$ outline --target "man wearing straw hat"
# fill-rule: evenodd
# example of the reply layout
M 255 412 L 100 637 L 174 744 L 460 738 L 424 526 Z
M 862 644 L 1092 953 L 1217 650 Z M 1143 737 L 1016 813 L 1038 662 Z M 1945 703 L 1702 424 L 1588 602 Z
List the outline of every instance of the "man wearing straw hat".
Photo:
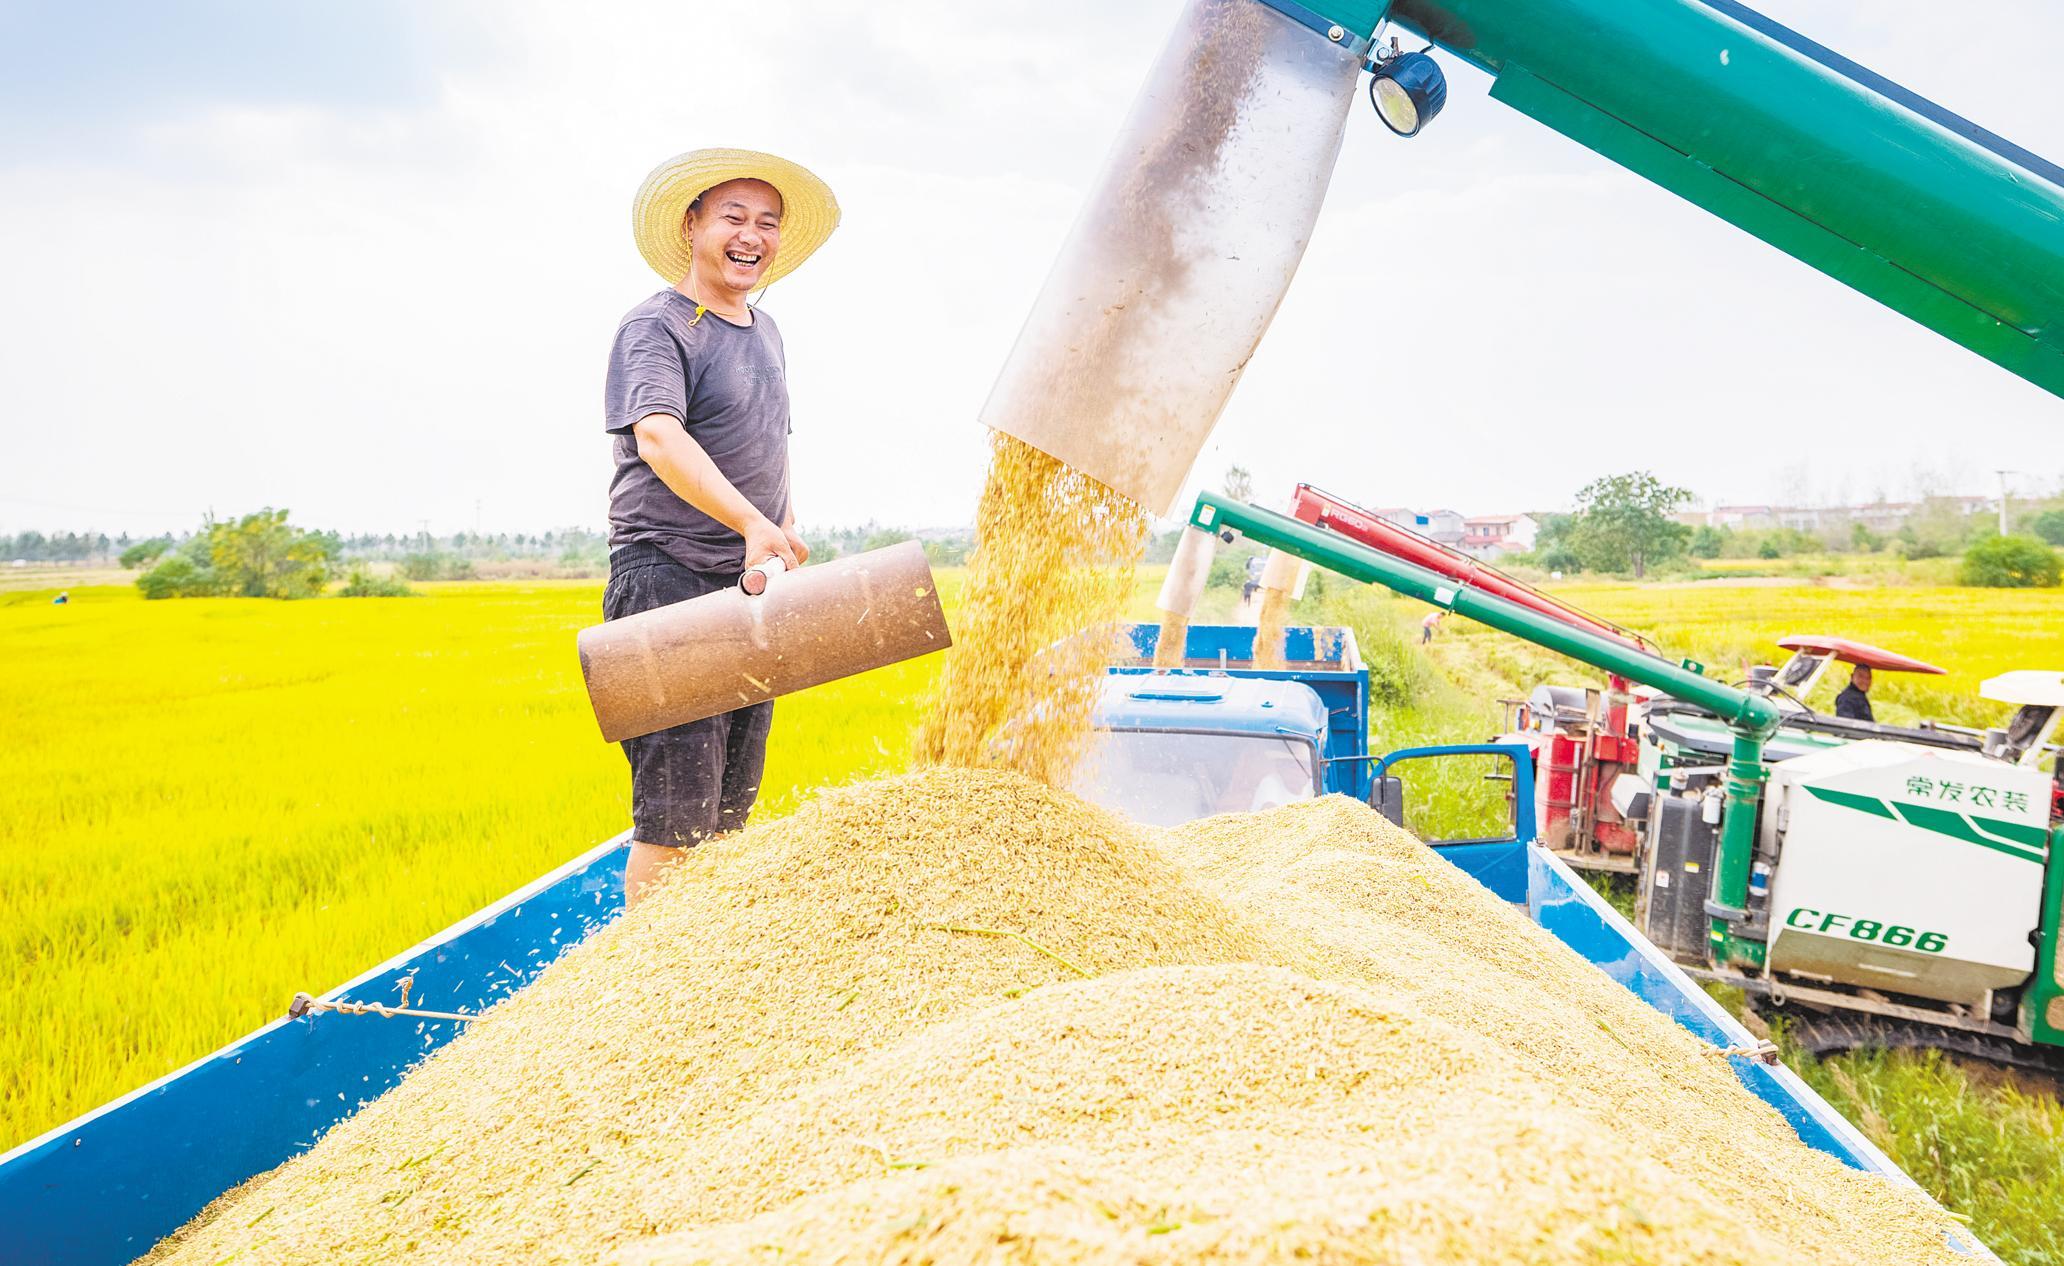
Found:
M 605 426 L 614 444 L 615 471 L 610 488 L 610 575 L 603 602 L 607 620 L 710 593 L 736 583 L 743 569 L 775 557 L 792 569 L 808 558 L 791 506 L 788 439 L 791 429 L 783 342 L 771 318 L 747 299 L 802 263 L 838 224 L 838 204 L 826 184 L 803 167 L 771 155 L 735 149 L 703 149 L 677 156 L 651 172 L 634 200 L 633 229 L 641 254 L 669 285 L 626 315 L 616 333 L 605 389 Z M 690 845 L 743 824 L 758 794 L 772 704 L 765 702 L 623 743 L 631 767 L 634 838 L 626 873 L 627 901 Z

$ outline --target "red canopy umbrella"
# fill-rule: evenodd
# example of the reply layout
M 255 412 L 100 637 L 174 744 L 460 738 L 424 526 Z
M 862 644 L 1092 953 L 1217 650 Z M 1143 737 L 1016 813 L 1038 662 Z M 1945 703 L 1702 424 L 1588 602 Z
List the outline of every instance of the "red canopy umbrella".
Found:
M 1789 635 L 1778 640 L 1779 647 L 1799 652 L 1832 655 L 1837 661 L 1879 670 L 1938 675 L 1946 675 L 1946 669 L 1867 644 L 1843 638 L 1814 635 Z

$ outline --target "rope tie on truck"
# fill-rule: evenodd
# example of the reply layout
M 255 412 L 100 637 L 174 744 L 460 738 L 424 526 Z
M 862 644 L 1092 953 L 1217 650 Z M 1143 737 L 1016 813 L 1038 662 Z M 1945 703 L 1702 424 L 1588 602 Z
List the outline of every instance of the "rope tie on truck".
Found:
M 329 1012 L 344 1015 L 376 1015 L 382 1018 L 392 1018 L 398 1016 L 467 1022 L 477 1020 L 481 1016 L 410 1008 L 407 1004 L 414 977 L 404 975 L 398 986 L 401 997 L 399 1004 L 391 1006 L 375 1002 L 357 1002 L 319 999 L 305 992 L 297 992 L 289 1004 L 288 1017 L 297 1019 L 310 1014 Z
M 1736 1058 L 1751 1059 L 1764 1064 L 1774 1066 L 1780 1064 L 1780 1051 L 1776 1044 L 1768 1040 L 1758 1040 L 1750 1045 L 1708 1048 L 1713 1054 L 1725 1058 Z

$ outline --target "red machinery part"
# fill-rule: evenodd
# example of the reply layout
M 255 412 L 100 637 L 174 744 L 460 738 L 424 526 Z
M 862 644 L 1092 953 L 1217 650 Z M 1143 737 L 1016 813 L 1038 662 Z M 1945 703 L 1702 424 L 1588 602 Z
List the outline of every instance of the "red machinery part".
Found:
M 1576 627 L 1645 652 L 1650 649 L 1637 635 L 1584 613 L 1462 553 L 1389 522 L 1372 513 L 1307 484 L 1297 485 L 1291 514 L 1302 521 L 1337 532 L 1353 540 Z
M 1817 635 L 1789 635 L 1778 640 L 1777 645 L 1785 649 L 1817 655 L 1830 655 L 1839 662 L 1866 667 L 1876 670 L 1936 675 L 1946 675 L 1946 669 L 1868 644 L 1842 638 Z
M 1540 836 L 1554 849 L 1589 851 L 1582 831 L 1599 852 L 1631 855 L 1636 849 L 1636 833 L 1613 808 L 1607 791 L 1621 770 L 1635 766 L 1639 748 L 1630 731 L 1628 681 L 1613 675 L 1593 721 L 1573 733 L 1544 717 L 1544 740 L 1536 750 Z M 1375 514 L 1307 484 L 1298 485 L 1291 507 L 1294 517 L 1501 598 L 1580 629 L 1651 654 L 1651 648 L 1636 634 L 1587 614 L 1465 554 L 1391 523 Z
M 1581 761 L 1580 739 L 1562 732 L 1550 732 L 1538 749 L 1536 775 L 1541 787 L 1538 828 L 1541 839 L 1551 849 L 1570 849 L 1577 844 L 1571 819 L 1576 806 L 1576 792 Z

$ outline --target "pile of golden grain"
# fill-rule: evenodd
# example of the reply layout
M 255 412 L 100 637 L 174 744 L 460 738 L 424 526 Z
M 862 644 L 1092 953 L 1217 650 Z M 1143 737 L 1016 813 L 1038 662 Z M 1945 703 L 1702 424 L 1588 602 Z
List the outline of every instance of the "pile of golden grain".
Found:
M 1207 1262 L 1948 1262 L 1950 1223 L 1920 1196 L 1810 1150 L 1705 1047 L 1365 807 L 1336 797 L 1149 834 L 1015 773 L 939 769 L 824 793 L 797 814 L 700 846 L 624 920 L 599 932 L 305 1155 L 220 1200 L 157 1253 L 176 1262 Z

